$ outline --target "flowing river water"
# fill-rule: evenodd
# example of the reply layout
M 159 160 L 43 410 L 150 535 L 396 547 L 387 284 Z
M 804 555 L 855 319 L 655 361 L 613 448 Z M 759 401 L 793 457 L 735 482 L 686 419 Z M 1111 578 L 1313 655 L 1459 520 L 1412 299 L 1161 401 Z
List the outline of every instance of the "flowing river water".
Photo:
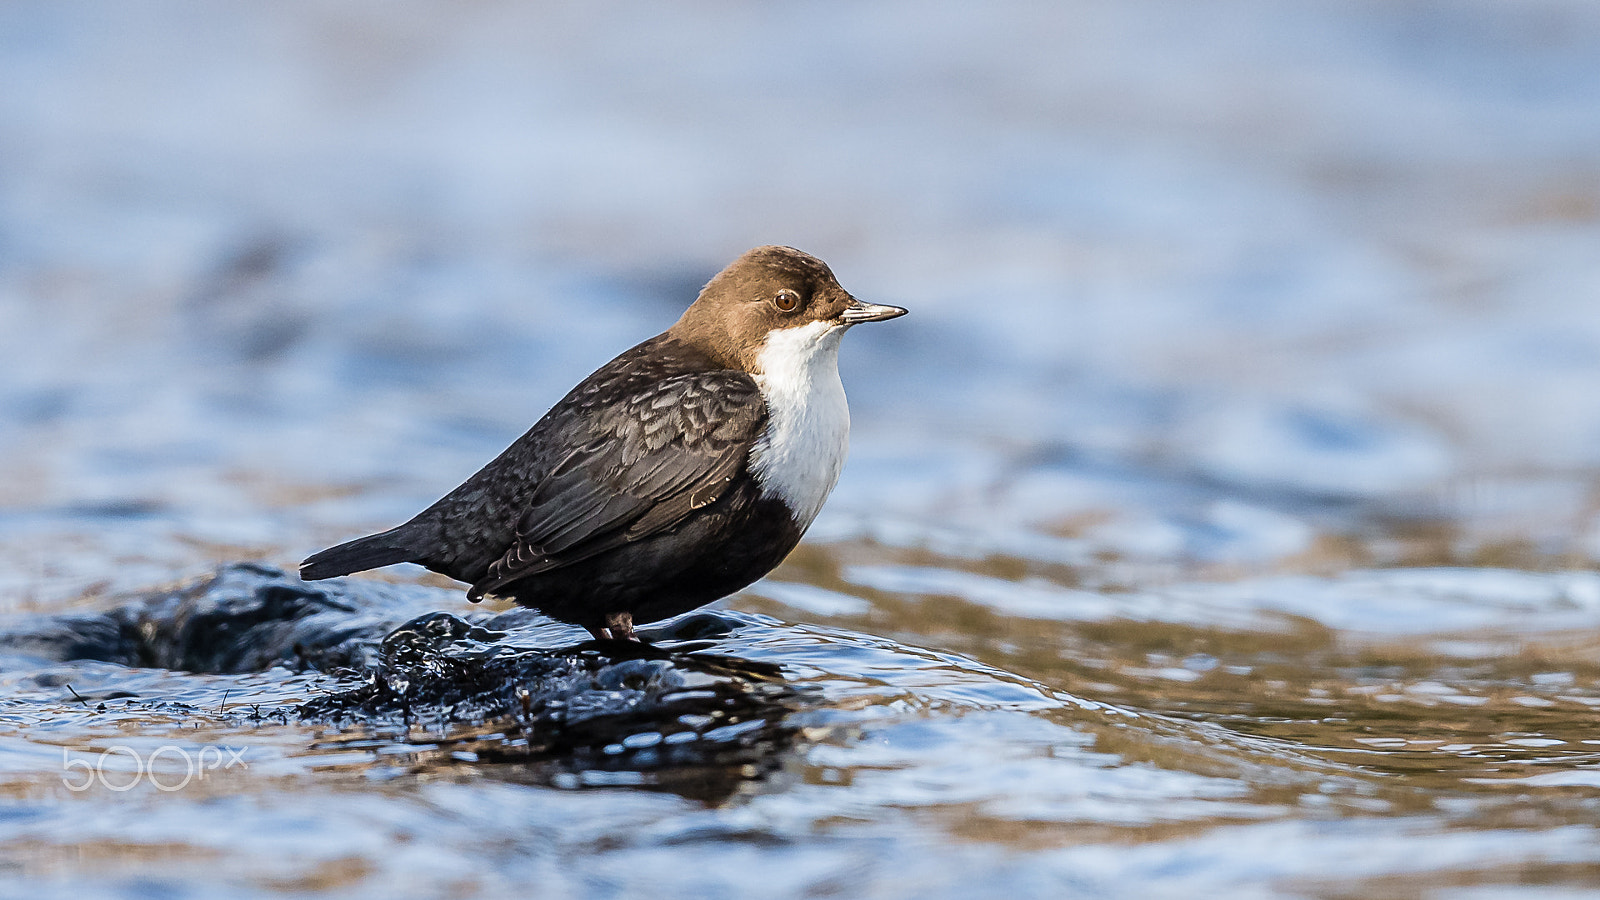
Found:
M 0 663 L 0 896 L 1066 897 L 1570 897 L 1600 888 L 1600 13 L 1588 2 L 1407 3 L 1050 3 L 536 8 L 515 3 L 227 6 L 13 3 L 0 10 Z M 910 317 L 852 331 L 841 355 L 855 426 L 845 477 L 803 544 L 772 576 L 702 612 L 650 628 L 656 650 L 622 658 L 524 610 L 466 603 L 460 586 L 410 567 L 306 586 L 287 573 L 308 552 L 403 520 L 482 465 L 588 371 L 670 323 L 709 275 L 748 245 L 788 242 L 824 257 L 858 297 L 910 307 Z

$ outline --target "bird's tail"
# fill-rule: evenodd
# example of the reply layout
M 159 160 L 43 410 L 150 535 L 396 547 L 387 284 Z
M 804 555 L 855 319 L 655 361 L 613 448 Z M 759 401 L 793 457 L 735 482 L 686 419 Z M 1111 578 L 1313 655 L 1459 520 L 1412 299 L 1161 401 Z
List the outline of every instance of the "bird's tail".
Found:
M 415 553 L 407 545 L 398 528 L 350 541 L 316 553 L 301 562 L 300 577 L 308 581 L 328 578 L 413 560 Z

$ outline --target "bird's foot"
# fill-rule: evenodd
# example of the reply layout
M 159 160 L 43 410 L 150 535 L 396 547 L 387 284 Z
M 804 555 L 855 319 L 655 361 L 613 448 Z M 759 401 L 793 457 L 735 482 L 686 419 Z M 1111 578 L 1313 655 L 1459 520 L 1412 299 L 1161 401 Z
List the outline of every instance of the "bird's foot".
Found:
M 606 618 L 606 629 L 615 640 L 628 640 L 637 641 L 633 631 L 633 620 L 630 612 L 609 613 Z
M 633 641 L 639 643 L 640 639 L 634 634 L 631 612 L 620 612 L 607 614 L 603 627 L 587 627 L 591 634 L 598 640 Z

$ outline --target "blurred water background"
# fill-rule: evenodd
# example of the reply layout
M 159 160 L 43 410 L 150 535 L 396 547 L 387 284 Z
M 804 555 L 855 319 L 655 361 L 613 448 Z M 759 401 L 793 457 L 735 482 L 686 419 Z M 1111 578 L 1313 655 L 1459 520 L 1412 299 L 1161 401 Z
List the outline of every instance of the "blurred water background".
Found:
M 910 307 L 910 318 L 852 332 L 841 361 L 855 421 L 852 456 L 832 501 L 788 565 L 720 605 L 749 624 L 722 651 L 774 663 L 827 698 L 801 725 L 822 730 L 726 802 L 620 787 L 574 790 L 468 765 L 426 774 L 382 746 L 322 750 L 316 725 L 240 721 L 223 708 L 304 700 L 311 682 L 284 669 L 234 677 L 0 656 L 0 894 L 96 896 L 527 894 L 542 896 L 1087 896 L 1568 897 L 1600 883 L 1600 168 L 1600 5 L 1578 1 L 517 4 L 406 1 L 377 4 L 6 3 L 0 22 L 0 615 L 22 618 L 94 610 L 238 559 L 287 566 L 327 544 L 402 521 L 496 454 L 569 387 L 617 352 L 667 327 L 708 276 L 749 246 L 785 242 L 823 257 L 857 297 Z M 182 741 L 250 748 L 252 767 L 201 789 L 68 792 L 60 784 L 65 752 Z M 422 607 L 467 610 L 442 580 L 401 568 L 374 578 L 424 587 Z M 189 704 L 182 714 L 132 707 L 131 698 Z

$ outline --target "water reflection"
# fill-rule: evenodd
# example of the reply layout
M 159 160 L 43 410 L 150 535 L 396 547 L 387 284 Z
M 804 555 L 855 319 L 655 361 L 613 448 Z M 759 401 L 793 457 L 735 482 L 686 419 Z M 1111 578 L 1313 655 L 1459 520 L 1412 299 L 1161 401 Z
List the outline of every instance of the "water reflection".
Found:
M 850 548 L 813 549 L 784 575 L 809 571 L 807 590 L 781 589 L 741 601 L 779 616 L 713 610 L 655 628 L 656 647 L 622 652 L 523 610 L 459 614 L 459 592 L 352 581 L 313 603 L 315 589 L 258 566 L 232 567 L 207 580 L 126 603 L 101 619 L 138 623 L 147 643 L 129 650 L 122 629 L 85 628 L 86 614 L 13 622 L 6 634 L 0 724 L 0 784 L 46 816 L 8 825 L 11 837 L 72 846 L 48 811 L 62 753 L 89 760 L 114 748 L 241 746 L 249 767 L 172 795 L 146 789 L 126 794 L 191 848 L 213 846 L 214 816 L 197 798 L 229 798 L 286 810 L 329 790 L 367 810 L 380 833 L 411 828 L 414 795 L 453 810 L 446 843 L 514 819 L 537 831 L 561 815 L 548 794 L 578 788 L 644 788 L 695 804 L 666 813 L 620 799 L 588 807 L 628 809 L 634 823 L 609 822 L 637 852 L 685 840 L 705 853 L 731 839 L 773 848 L 809 846 L 836 865 L 827 837 L 907 828 L 944 835 L 952 858 L 975 866 L 977 848 L 994 844 L 1030 854 L 1035 873 L 1070 863 L 1117 878 L 1089 848 L 1210 846 L 1217 880 L 1257 871 L 1256 862 L 1213 843 L 1236 828 L 1242 841 L 1290 839 L 1297 822 L 1358 823 L 1433 846 L 1439 859 L 1498 833 L 1502 859 L 1547 852 L 1549 829 L 1589 827 L 1600 748 L 1586 729 L 1600 695 L 1592 643 L 1572 643 L 1570 630 L 1542 630 L 1540 615 L 1565 616 L 1561 597 L 1576 581 L 1398 572 L 1345 584 L 1447 609 L 1471 587 L 1524 606 L 1511 654 L 1478 628 L 1479 647 L 1447 632 L 1404 642 L 1323 625 L 1306 616 L 1259 615 L 1266 587 L 1213 588 L 1207 609 L 1232 604 L 1244 611 L 1236 626 L 1171 618 L 992 610 L 997 580 L 1039 578 L 1006 566 L 916 563 L 914 583 L 883 581 L 884 590 L 851 585 Z M 264 672 L 208 674 L 89 660 L 119 646 L 125 662 L 197 659 L 184 642 L 199 636 L 221 668 L 245 657 L 226 642 L 255 643 Z M 865 629 L 787 623 L 783 598 L 832 606 Z M 340 816 L 324 817 L 297 841 L 345 843 Z M 1405 868 L 1374 857 L 1349 874 L 1389 878 Z M 900 630 L 944 649 L 878 636 Z M 116 794 L 88 792 L 83 799 L 99 806 Z M 1589 860 L 1571 844 L 1562 860 Z M 500 794 L 494 784 L 535 793 Z M 1336 599 L 1341 581 L 1321 585 Z

